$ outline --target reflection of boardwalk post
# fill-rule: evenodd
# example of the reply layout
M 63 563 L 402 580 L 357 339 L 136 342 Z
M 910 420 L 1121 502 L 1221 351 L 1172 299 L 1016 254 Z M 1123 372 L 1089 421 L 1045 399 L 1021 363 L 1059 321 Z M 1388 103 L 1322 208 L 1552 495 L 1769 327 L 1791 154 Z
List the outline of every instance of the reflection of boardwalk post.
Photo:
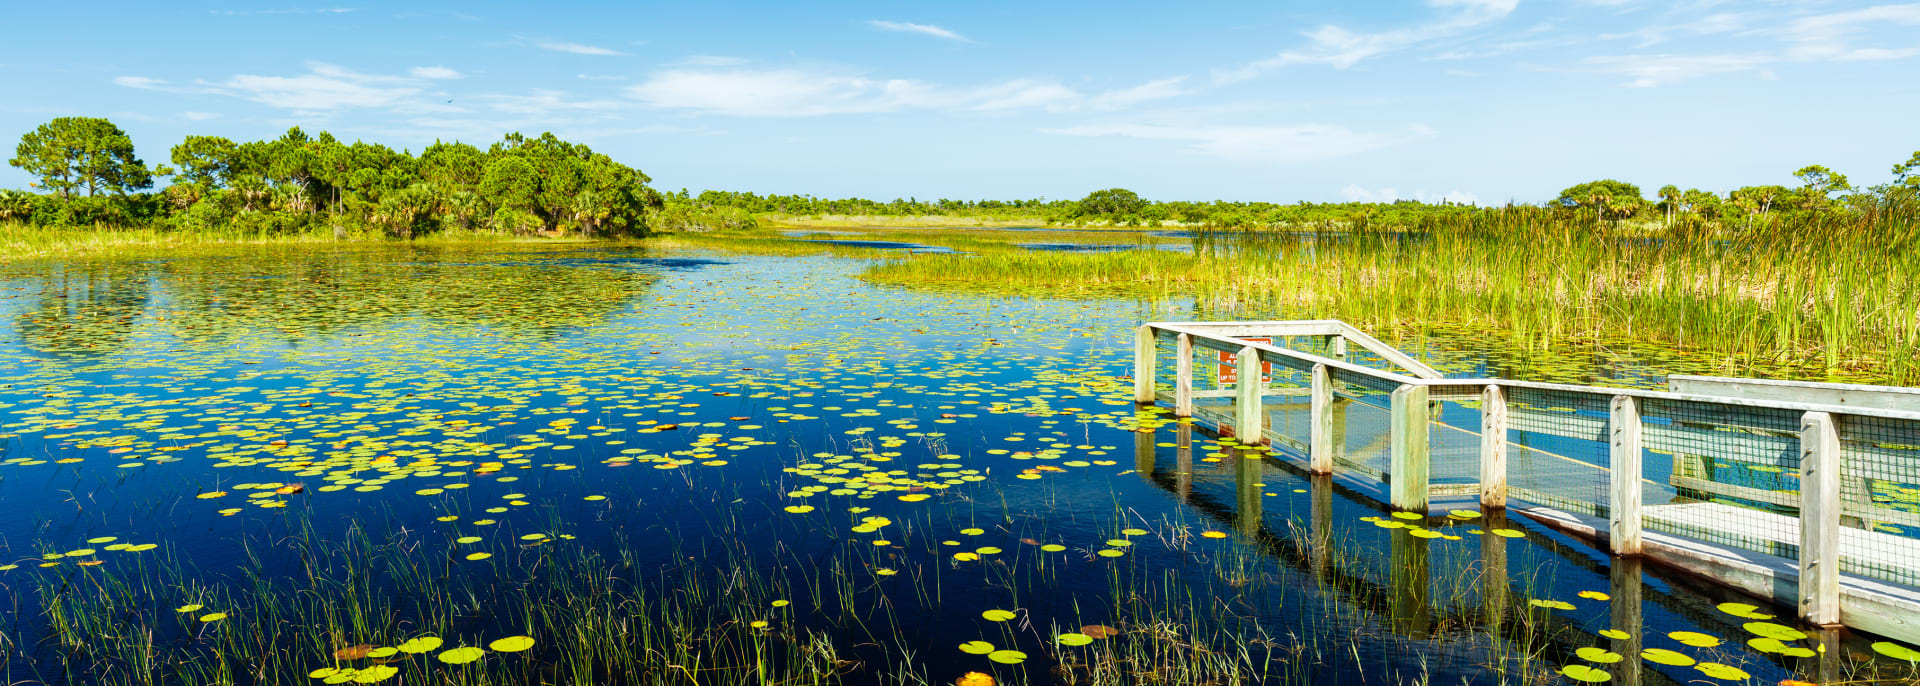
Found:
M 1615 682 L 1623 684 L 1639 684 L 1642 678 L 1643 662 L 1639 657 L 1643 647 L 1643 601 L 1642 562 L 1639 557 L 1615 557 L 1610 567 L 1610 599 L 1612 628 L 1627 633 L 1627 638 L 1613 640 L 1613 651 L 1623 656 L 1622 660 L 1613 666 Z
M 1818 681 L 1823 684 L 1837 683 L 1842 680 L 1845 673 L 1847 659 L 1842 641 L 1841 630 L 1837 628 L 1828 628 L 1816 627 L 1811 630 L 1812 638 L 1817 642 L 1818 660 Z
M 1157 433 L 1141 432 L 1135 432 L 1135 472 L 1143 478 L 1149 478 L 1154 469 Z
M 1193 464 L 1192 426 L 1184 422 L 1176 425 L 1176 494 L 1180 502 L 1185 503 L 1189 500 L 1192 488 Z
M 1259 452 L 1245 449 L 1235 449 L 1234 454 L 1236 473 L 1236 488 L 1238 495 L 1238 503 L 1236 509 L 1236 528 L 1242 535 L 1251 536 L 1257 534 L 1263 522 L 1262 481 L 1262 464 Z
M 1410 535 L 1404 530 L 1392 530 L 1391 535 L 1390 581 L 1392 597 L 1392 613 L 1396 633 L 1421 641 L 1430 637 L 1431 625 L 1427 604 L 1430 587 L 1430 540 Z
M 1491 634 L 1497 642 L 1503 634 L 1500 629 L 1505 620 L 1510 599 L 1510 579 L 1507 562 L 1507 538 L 1490 533 L 1492 529 L 1507 527 L 1504 511 L 1492 511 L 1485 514 L 1483 531 L 1487 532 L 1480 536 L 1480 544 L 1482 559 L 1482 604 Z
M 1324 587 L 1328 582 L 1329 555 L 1332 538 L 1332 510 L 1333 492 L 1332 479 L 1328 474 L 1310 475 L 1310 496 L 1311 506 L 1310 525 L 1311 529 L 1308 543 L 1309 559 L 1315 580 Z

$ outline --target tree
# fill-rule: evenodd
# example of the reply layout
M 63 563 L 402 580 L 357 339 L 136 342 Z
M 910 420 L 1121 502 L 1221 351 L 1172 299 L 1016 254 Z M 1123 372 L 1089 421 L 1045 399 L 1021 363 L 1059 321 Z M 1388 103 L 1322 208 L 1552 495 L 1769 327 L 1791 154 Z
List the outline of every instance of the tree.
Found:
M 1132 191 L 1121 188 L 1112 188 L 1093 192 L 1078 202 L 1077 216 L 1097 216 L 1107 218 L 1122 218 L 1135 217 L 1150 204 Z
M 1676 185 L 1669 184 L 1662 187 L 1656 194 L 1660 199 L 1659 206 L 1666 216 L 1666 223 L 1670 225 L 1674 214 L 1678 209 L 1683 197 L 1682 193 Z
M 1851 190 L 1847 177 L 1820 165 L 1810 165 L 1795 172 L 1794 176 L 1802 181 L 1802 186 L 1797 194 L 1803 209 L 1816 211 L 1830 207 L 1833 193 Z
M 525 160 L 518 157 L 509 156 L 494 160 L 486 166 L 479 185 L 479 195 L 496 208 L 507 208 L 520 211 L 528 211 L 533 205 L 533 200 L 538 181 L 534 167 Z
M 236 173 L 246 173 L 240 162 L 241 147 L 230 139 L 214 136 L 188 136 L 170 151 L 170 159 L 179 169 L 178 179 L 183 182 L 221 187 L 227 185 Z
M 1602 179 L 1576 185 L 1563 190 L 1553 203 L 1563 207 L 1595 210 L 1602 218 L 1618 220 L 1635 216 L 1647 204 L 1638 186 L 1628 183 L 1610 179 Z
M 1916 151 L 1908 161 L 1895 165 L 1892 169 L 1893 180 L 1892 185 L 1899 187 L 1904 187 L 1912 189 L 1920 189 L 1920 151 Z
M 0 189 L 0 221 L 26 222 L 31 216 L 34 208 L 34 195 L 28 192 L 12 189 Z
M 104 118 L 62 117 L 53 120 L 24 135 L 9 163 L 39 177 L 39 185 L 56 193 L 64 200 L 71 198 L 84 188 L 88 197 L 107 191 L 120 195 L 152 186 L 152 172 L 135 156 L 133 143 L 124 131 Z

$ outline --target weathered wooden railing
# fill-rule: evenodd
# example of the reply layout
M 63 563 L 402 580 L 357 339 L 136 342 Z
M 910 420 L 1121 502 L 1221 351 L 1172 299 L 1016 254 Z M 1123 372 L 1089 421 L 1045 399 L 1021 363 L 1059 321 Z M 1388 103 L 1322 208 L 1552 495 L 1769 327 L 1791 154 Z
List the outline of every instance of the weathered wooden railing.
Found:
M 1347 471 L 1385 484 L 1384 500 L 1396 509 L 1430 511 L 1439 500 L 1475 498 L 1484 509 L 1506 508 L 1510 496 L 1522 514 L 1602 543 L 1615 555 L 1653 557 L 1798 608 L 1802 619 L 1821 626 L 1841 624 L 1908 640 L 1920 640 L 1920 541 L 1900 526 L 1920 527 L 1920 412 L 1909 411 L 1920 390 L 1675 376 L 1672 391 L 1609 388 L 1494 379 L 1451 379 L 1345 323 L 1334 321 L 1148 323 L 1139 328 L 1135 373 L 1137 402 L 1170 402 L 1176 415 L 1212 421 L 1223 432 L 1302 460 L 1315 475 Z M 1433 483 L 1436 442 L 1448 448 L 1438 461 L 1454 483 Z M 1159 360 L 1169 352 L 1175 359 L 1170 379 Z M 1384 438 L 1386 464 L 1372 459 Z M 1363 416 L 1383 413 L 1386 421 L 1368 424 Z M 1196 375 L 1196 364 L 1212 368 L 1212 376 Z

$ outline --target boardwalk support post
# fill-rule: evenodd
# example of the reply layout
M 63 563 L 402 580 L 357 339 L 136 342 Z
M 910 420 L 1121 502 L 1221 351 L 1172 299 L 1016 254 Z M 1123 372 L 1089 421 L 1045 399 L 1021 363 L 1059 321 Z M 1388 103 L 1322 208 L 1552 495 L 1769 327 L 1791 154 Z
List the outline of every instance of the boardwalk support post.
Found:
M 1609 510 L 1611 550 L 1615 555 L 1634 556 L 1642 553 L 1642 429 L 1637 398 L 1617 394 L 1611 398 L 1609 421 L 1610 445 L 1610 491 Z
M 1259 353 L 1254 346 L 1246 346 L 1240 350 L 1236 358 L 1237 367 L 1235 381 L 1236 400 L 1235 405 L 1235 430 L 1238 440 L 1244 445 L 1256 445 L 1263 441 L 1263 420 L 1264 416 L 1261 368 Z
M 1429 434 L 1430 408 L 1428 401 L 1429 391 L 1425 385 L 1405 384 L 1392 392 L 1390 398 L 1390 506 L 1398 510 L 1425 512 L 1429 506 L 1429 461 L 1430 455 Z
M 1828 626 L 1840 624 L 1840 519 L 1841 453 L 1835 420 L 1830 413 L 1810 411 L 1804 413 L 1800 438 L 1801 454 L 1801 477 L 1799 611 L 1802 618 L 1810 624 Z
M 1155 389 L 1157 354 L 1157 343 L 1153 327 L 1141 324 L 1136 331 L 1136 354 L 1134 374 L 1135 386 L 1134 400 L 1138 403 L 1153 403 L 1156 399 Z
M 1176 356 L 1175 417 L 1191 417 L 1193 412 L 1193 346 L 1192 337 L 1185 333 L 1179 333 L 1176 339 Z
M 1480 439 L 1480 500 L 1483 511 L 1506 508 L 1507 492 L 1507 465 L 1508 413 L 1504 393 L 1498 385 L 1487 385 L 1482 394 L 1482 429 Z
M 1309 445 L 1309 468 L 1311 473 L 1321 475 L 1331 474 L 1333 469 L 1334 444 L 1333 395 L 1330 370 L 1324 363 L 1316 363 L 1311 371 Z

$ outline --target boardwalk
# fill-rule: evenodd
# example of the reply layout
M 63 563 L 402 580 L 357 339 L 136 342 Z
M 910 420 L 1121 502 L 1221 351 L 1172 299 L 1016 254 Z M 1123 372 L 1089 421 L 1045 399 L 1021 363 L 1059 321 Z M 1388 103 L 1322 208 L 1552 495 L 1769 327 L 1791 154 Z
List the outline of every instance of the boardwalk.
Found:
M 1136 401 L 1162 403 L 1243 440 L 1271 445 L 1312 473 L 1330 475 L 1397 509 L 1432 512 L 1476 503 L 1491 512 L 1506 508 L 1590 540 L 1622 559 L 1642 557 L 1687 570 L 1774 601 L 1816 626 L 1847 626 L 1909 641 L 1920 639 L 1920 390 L 1674 376 L 1667 391 L 1630 390 L 1490 379 L 1451 379 L 1340 321 L 1149 323 L 1140 328 L 1136 361 Z

